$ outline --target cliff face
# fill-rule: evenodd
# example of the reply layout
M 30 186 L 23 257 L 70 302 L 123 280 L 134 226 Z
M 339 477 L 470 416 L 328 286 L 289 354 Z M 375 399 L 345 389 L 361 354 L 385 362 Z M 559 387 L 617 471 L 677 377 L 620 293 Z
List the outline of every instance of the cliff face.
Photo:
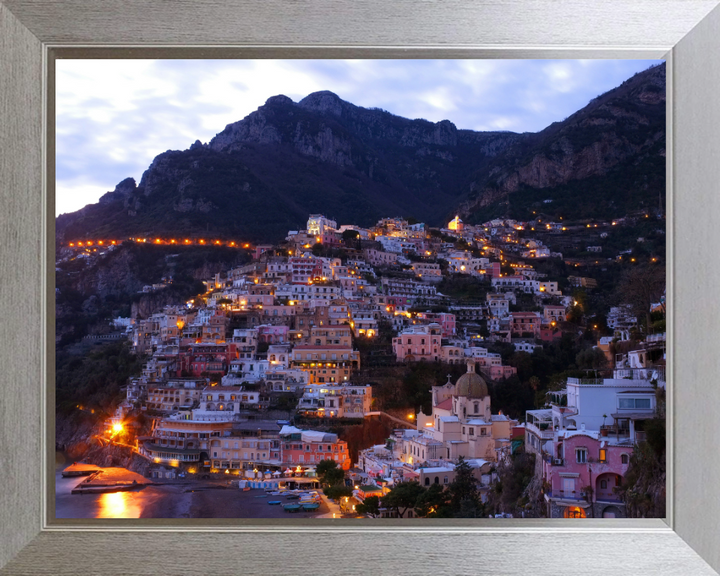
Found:
M 557 123 L 534 135 L 484 172 L 477 173 L 470 186 L 470 200 L 463 205 L 461 212 L 468 216 L 477 208 L 494 204 L 507 198 L 516 192 L 529 189 L 546 190 L 593 178 L 603 177 L 614 171 L 627 170 L 630 166 L 665 163 L 665 65 L 660 65 L 638 74 L 615 89 L 594 99 L 584 108 L 561 123 Z M 664 169 L 652 174 L 655 189 L 664 188 Z M 552 189 L 545 195 L 552 199 Z M 641 185 L 639 192 L 650 187 Z
M 322 212 L 341 221 L 368 225 L 385 214 L 412 216 L 437 226 L 458 209 L 468 218 L 484 207 L 503 204 L 510 197 L 528 189 L 545 191 L 588 179 L 606 177 L 611 171 L 639 165 L 648 159 L 664 158 L 665 100 L 665 66 L 661 65 L 639 74 L 617 88 L 591 101 L 584 109 L 538 133 L 478 132 L 459 130 L 448 120 L 435 123 L 398 117 L 382 110 L 358 107 L 327 91 L 314 93 L 296 103 L 285 96 L 275 96 L 245 118 L 226 127 L 207 144 L 196 142 L 186 151 L 168 151 L 156 157 L 137 185 L 127 178 L 97 204 L 57 219 L 58 240 L 97 235 L 137 235 L 168 232 L 179 234 L 203 233 L 254 240 L 278 240 L 290 229 L 303 227 L 309 213 Z M 654 181 L 649 187 L 665 186 Z
M 102 467 L 121 467 L 137 473 L 144 474 L 152 466 L 151 462 L 133 452 L 129 447 L 118 445 L 111 445 L 96 438 L 103 435 L 103 425 L 94 425 L 88 421 L 78 422 L 60 414 L 56 414 L 56 449 L 65 452 L 72 461 L 82 461 Z

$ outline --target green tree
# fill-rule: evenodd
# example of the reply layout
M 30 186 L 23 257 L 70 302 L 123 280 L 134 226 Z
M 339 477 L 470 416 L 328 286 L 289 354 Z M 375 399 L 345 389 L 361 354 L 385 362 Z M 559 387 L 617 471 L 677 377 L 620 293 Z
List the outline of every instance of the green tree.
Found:
M 452 517 L 452 513 L 449 503 L 449 494 L 441 484 L 432 484 L 426 491 L 419 496 L 416 502 L 414 510 L 417 517 L 440 518 Z
M 455 468 L 455 478 L 448 488 L 450 495 L 451 508 L 455 517 L 478 517 L 481 513 L 482 508 L 477 487 L 477 482 L 474 476 L 472 468 L 461 455 Z
M 342 239 L 345 245 L 350 246 L 352 245 L 354 240 L 356 240 L 359 236 L 359 232 L 355 230 L 349 229 L 342 232 Z
M 339 484 L 326 487 L 323 491 L 325 495 L 329 498 L 334 500 L 338 500 L 344 497 L 349 497 L 353 495 L 353 491 L 352 487 L 346 486 Z
M 646 334 L 652 329 L 652 324 L 650 306 L 659 301 L 665 290 L 666 283 L 664 266 L 658 263 L 634 266 L 625 271 L 618 286 L 618 295 L 622 302 L 629 304 L 637 318 L 645 318 Z
M 316 467 L 316 473 L 321 482 L 330 486 L 340 484 L 344 481 L 345 473 L 343 469 L 338 467 L 337 462 L 333 460 L 325 459 L 319 462 Z
M 408 482 L 402 482 L 396 485 L 389 493 L 382 497 L 382 503 L 383 507 L 394 510 L 401 519 L 409 508 L 414 508 L 419 498 L 426 490 L 416 481 L 410 481 Z
M 601 370 L 607 368 L 608 364 L 607 358 L 601 349 L 594 347 L 583 350 L 576 355 L 576 362 L 578 369 L 588 369 Z
M 378 496 L 369 496 L 361 503 L 356 505 L 356 512 L 360 514 L 367 515 L 374 518 L 379 515 L 380 501 Z

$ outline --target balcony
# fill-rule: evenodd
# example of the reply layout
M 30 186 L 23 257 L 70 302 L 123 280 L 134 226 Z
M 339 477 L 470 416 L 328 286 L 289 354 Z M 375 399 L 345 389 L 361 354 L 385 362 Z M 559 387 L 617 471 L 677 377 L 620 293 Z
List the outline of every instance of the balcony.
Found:
M 586 502 L 585 498 L 582 495 L 582 491 L 566 491 L 559 489 L 561 490 L 554 490 L 546 492 L 545 496 L 549 499 L 551 498 L 555 499 L 572 500 L 580 502 Z
M 567 384 L 580 385 L 593 385 L 595 386 L 604 384 L 604 378 L 575 378 L 567 377 Z
M 544 423 L 534 424 L 536 423 L 526 422 L 526 429 L 532 432 L 544 441 L 548 440 L 552 440 L 554 436 L 554 432 L 552 428 L 551 423 Z
M 604 425 L 600 426 L 600 431 L 602 436 L 629 437 L 630 432 L 628 427 L 620 427 L 616 424 L 609 425 Z
M 624 368 L 614 370 L 613 375 L 615 379 L 621 379 L 642 380 L 650 382 L 654 380 L 658 382 L 665 382 L 665 365 L 659 365 L 642 368 Z

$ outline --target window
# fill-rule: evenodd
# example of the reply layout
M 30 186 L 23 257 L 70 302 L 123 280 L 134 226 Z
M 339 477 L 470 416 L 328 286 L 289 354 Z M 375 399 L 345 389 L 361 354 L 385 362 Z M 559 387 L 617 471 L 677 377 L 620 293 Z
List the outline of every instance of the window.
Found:
M 481 428 L 481 436 L 485 436 L 486 434 L 486 430 L 485 428 Z
M 600 462 L 606 462 L 607 458 L 607 450 L 605 449 L 600 449 L 599 454 L 599 458 Z
M 603 489 L 607 489 L 607 480 L 603 479 L 600 483 L 600 488 Z
M 629 462 L 629 455 L 627 454 L 622 454 L 621 457 L 621 463 L 624 464 L 628 464 Z
M 478 413 L 479 411 L 479 404 L 480 403 L 476 402 L 474 404 L 474 413 Z
M 424 482 L 425 486 L 429 486 L 430 484 L 430 478 L 428 477 L 426 477 Z
M 651 409 L 651 398 L 618 398 L 618 409 Z
M 474 428 L 469 428 L 469 434 L 470 436 L 474 436 Z
M 583 448 L 580 448 L 576 449 L 576 462 L 579 463 L 586 463 L 587 461 L 587 449 Z
M 449 483 L 449 479 L 448 476 L 445 476 L 444 479 L 444 484 L 448 484 Z

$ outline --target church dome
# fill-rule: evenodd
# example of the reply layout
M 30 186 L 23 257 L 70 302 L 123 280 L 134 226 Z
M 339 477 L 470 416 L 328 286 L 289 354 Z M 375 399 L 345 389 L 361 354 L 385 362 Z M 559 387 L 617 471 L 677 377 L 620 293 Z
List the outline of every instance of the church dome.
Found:
M 475 372 L 475 368 L 474 363 L 470 362 L 468 365 L 468 372 L 459 378 L 456 384 L 456 396 L 471 398 L 483 398 L 489 395 L 487 384 L 481 376 Z

